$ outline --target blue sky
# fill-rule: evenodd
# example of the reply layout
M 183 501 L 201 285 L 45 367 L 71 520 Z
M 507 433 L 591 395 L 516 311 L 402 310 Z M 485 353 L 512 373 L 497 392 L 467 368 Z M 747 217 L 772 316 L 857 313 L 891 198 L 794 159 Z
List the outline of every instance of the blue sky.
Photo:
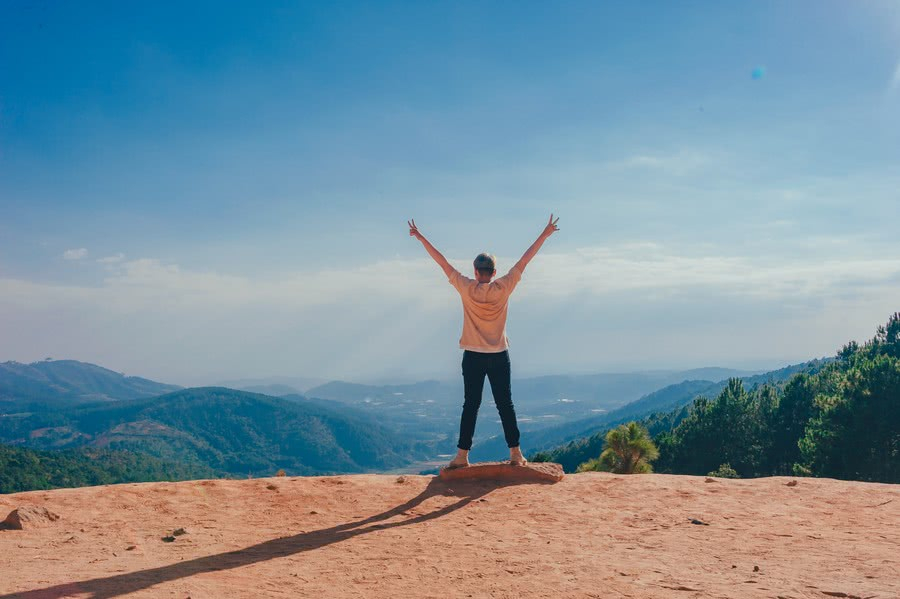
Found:
M 493 250 L 508 267 L 533 241 L 551 211 L 560 215 L 560 231 L 531 265 L 512 303 L 508 328 L 519 375 L 720 365 L 760 367 L 831 354 L 850 338 L 864 339 L 899 306 L 900 4 L 885 2 L 612 3 L 189 3 L 6 3 L 0 31 L 0 361 L 71 357 L 173 382 L 197 383 L 238 376 L 307 375 L 356 379 L 456 376 L 461 313 L 453 290 L 406 230 L 408 217 L 463 271 L 480 250 Z

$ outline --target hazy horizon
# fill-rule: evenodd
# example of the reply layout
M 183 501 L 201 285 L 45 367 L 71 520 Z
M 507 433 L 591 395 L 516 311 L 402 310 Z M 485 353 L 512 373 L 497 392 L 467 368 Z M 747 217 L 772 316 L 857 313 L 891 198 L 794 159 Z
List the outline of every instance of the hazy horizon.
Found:
M 291 375 L 348 380 L 414 380 L 459 377 L 461 310 L 456 292 L 406 229 L 410 217 L 460 271 L 471 275 L 471 259 L 485 249 L 497 255 L 502 275 L 538 235 L 551 211 L 560 217 L 559 230 L 530 264 L 510 303 L 508 327 L 514 376 L 725 366 L 756 371 L 835 354 L 848 340 L 865 340 L 899 308 L 900 238 L 897 234 L 900 174 L 900 4 L 886 0 L 863 3 L 824 1 L 681 4 L 406 3 L 276 4 L 221 7 L 218 3 L 111 5 L 9 3 L 0 26 L 0 321 L 0 359 L 27 362 L 66 357 L 177 384 Z
M 127 376 L 134 376 L 150 379 L 160 383 L 179 385 L 185 387 L 222 386 L 227 387 L 282 384 L 303 391 L 326 383 L 337 382 L 377 386 L 386 385 L 404 385 L 432 381 L 443 383 L 462 383 L 462 375 L 445 371 L 422 375 L 394 376 L 387 374 L 356 378 L 352 377 L 324 378 L 301 375 L 279 374 L 238 376 L 231 374 L 219 377 L 214 374 L 193 376 L 182 380 L 155 377 L 139 372 L 125 372 L 106 365 L 70 357 L 58 357 L 48 356 L 40 360 L 27 361 L 3 358 L 0 362 L 16 362 L 24 364 L 35 364 L 49 359 L 55 361 L 73 360 L 106 368 Z M 685 372 L 697 370 L 718 369 L 740 371 L 747 374 L 757 374 L 779 369 L 811 360 L 827 358 L 832 356 L 820 356 L 792 363 L 768 362 L 740 365 L 723 365 L 713 364 L 697 366 L 624 369 L 593 369 L 573 371 L 535 372 L 526 372 L 514 373 L 513 379 L 526 379 L 554 376 L 582 376 L 612 374 L 641 374 Z

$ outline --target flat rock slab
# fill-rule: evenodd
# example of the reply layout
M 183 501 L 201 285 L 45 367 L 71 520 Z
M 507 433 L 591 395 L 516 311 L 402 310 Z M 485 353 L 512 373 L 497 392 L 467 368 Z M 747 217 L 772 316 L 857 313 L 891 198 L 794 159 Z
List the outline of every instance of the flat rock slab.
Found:
M 12 511 L 0 525 L 0 529 L 22 530 L 27 529 L 45 526 L 59 519 L 58 515 L 51 512 L 44 507 L 40 506 L 32 506 L 22 506 Z
M 465 479 L 484 480 L 506 480 L 560 482 L 563 478 L 564 472 L 562 466 L 557 463 L 538 462 L 536 463 L 530 462 L 523 466 L 513 465 L 508 462 L 485 462 L 483 463 L 476 463 L 469 466 L 449 469 L 445 467 L 441 468 L 439 476 L 443 480 L 461 480 Z

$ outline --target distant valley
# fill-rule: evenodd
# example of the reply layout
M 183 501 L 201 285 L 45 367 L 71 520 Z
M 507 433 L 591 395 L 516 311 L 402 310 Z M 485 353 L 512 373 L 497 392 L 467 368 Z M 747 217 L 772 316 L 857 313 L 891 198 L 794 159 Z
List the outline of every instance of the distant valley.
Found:
M 315 474 L 378 471 L 411 472 L 436 464 L 455 449 L 463 392 L 460 383 L 429 381 L 400 385 L 365 385 L 335 381 L 314 386 L 302 395 L 294 387 L 313 379 L 241 380 L 253 391 L 215 387 L 185 388 L 129 376 L 95 365 L 68 360 L 23 364 L 12 362 L 0 364 L 0 443 L 33 451 L 108 450 L 146 455 L 144 470 L 179 472 L 177 465 L 222 475 L 263 476 L 282 469 L 288 474 Z M 691 392 L 708 388 L 715 382 L 684 383 L 685 377 L 702 375 L 727 377 L 747 373 L 715 368 L 690 371 L 533 377 L 514 380 L 514 399 L 528 452 L 545 431 L 557 431 L 548 437 L 557 440 L 600 423 L 635 400 L 652 401 L 653 393 L 674 384 L 679 390 L 673 401 L 689 401 Z M 475 437 L 479 459 L 502 459 L 507 449 L 499 441 L 499 421 L 487 383 Z

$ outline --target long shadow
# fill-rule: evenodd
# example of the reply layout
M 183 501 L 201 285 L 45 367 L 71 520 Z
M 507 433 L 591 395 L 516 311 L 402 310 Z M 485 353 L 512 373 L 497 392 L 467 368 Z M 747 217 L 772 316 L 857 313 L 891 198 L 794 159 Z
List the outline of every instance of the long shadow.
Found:
M 134 572 L 57 585 L 45 588 L 0 595 L 0 599 L 59 599 L 76 594 L 92 593 L 86 599 L 106 599 L 138 591 L 158 584 L 207 572 L 231 569 L 267 560 L 310 551 L 374 531 L 416 524 L 444 516 L 499 488 L 522 484 L 553 484 L 534 481 L 462 481 L 444 482 L 435 476 L 421 494 L 391 509 L 364 519 L 327 528 L 269 540 L 246 548 Z M 462 497 L 459 501 L 431 512 L 396 522 L 381 523 L 395 516 L 403 515 L 427 499 L 439 495 Z

